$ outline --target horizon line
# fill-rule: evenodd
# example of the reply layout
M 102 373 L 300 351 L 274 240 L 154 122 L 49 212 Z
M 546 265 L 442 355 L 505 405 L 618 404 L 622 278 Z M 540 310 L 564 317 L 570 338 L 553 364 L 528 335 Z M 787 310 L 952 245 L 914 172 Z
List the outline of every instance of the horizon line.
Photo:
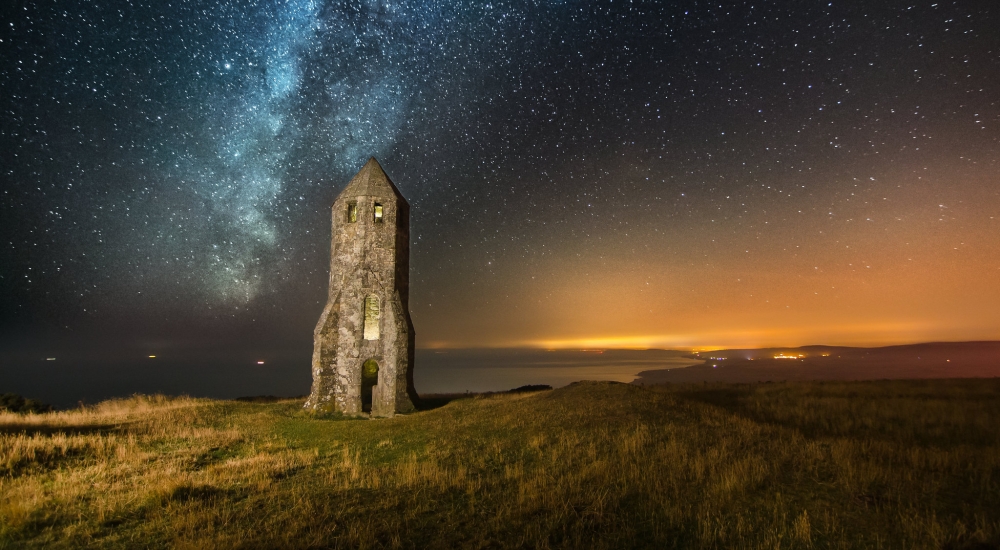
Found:
M 418 346 L 416 350 L 425 351 L 476 350 L 510 350 L 567 351 L 677 351 L 698 353 L 711 351 L 734 350 L 789 349 L 797 349 L 811 347 L 871 349 L 891 347 L 900 347 L 921 345 L 948 344 L 999 343 L 1000 339 L 974 339 L 972 340 L 935 340 L 879 343 L 829 344 L 803 344 L 781 345 L 766 344 L 760 345 L 725 345 L 711 346 L 707 345 L 691 346 L 625 346 L 589 345 L 573 346 L 569 345 L 543 346 L 535 344 L 483 345 L 450 345 L 446 343 L 433 343 L 427 346 Z

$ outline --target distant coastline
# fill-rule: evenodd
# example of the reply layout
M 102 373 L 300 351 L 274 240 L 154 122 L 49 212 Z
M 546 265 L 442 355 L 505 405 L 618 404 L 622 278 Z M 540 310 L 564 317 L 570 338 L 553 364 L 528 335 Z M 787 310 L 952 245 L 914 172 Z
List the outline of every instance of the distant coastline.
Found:
M 931 343 L 871 348 L 828 346 L 720 350 L 696 353 L 686 350 L 600 350 L 548 350 L 528 348 L 417 349 L 414 376 L 418 394 L 498 392 L 536 383 L 558 387 L 582 380 L 599 380 L 641 384 L 712 382 L 748 383 L 787 380 L 847 380 L 1000 377 L 1000 341 L 981 342 Z M 70 350 L 4 350 L 0 355 L 0 391 L 28 396 L 62 409 L 135 394 L 185 395 L 223 399 L 257 395 L 296 396 L 308 393 L 311 346 L 305 342 L 280 348 L 256 350 L 241 346 L 158 348 L 154 359 L 146 350 L 125 347 L 113 354 Z M 775 359 L 776 355 L 796 356 L 792 359 Z
M 972 342 L 940 342 L 867 348 L 817 345 L 789 348 L 734 349 L 689 354 L 688 357 L 701 360 L 700 364 L 681 369 L 657 369 L 640 372 L 633 384 L 649 384 L 707 382 L 746 383 L 776 381 L 980 378 L 1000 377 L 1000 341 L 976 341 Z

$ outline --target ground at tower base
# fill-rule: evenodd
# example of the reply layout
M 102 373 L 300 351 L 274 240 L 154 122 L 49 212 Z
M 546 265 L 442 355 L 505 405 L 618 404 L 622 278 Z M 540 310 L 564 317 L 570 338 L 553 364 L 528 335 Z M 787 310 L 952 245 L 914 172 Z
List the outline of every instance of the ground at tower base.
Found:
M 302 410 L 302 400 L 257 403 L 186 398 L 137 397 L 106 402 L 81 410 L 41 414 L 0 413 L 0 547 L 467 548 L 498 547 L 653 548 L 996 548 L 1000 537 L 1000 378 L 961 380 L 640 385 L 584 382 L 553 390 L 459 398 L 412 414 L 361 422 L 341 416 L 326 417 Z

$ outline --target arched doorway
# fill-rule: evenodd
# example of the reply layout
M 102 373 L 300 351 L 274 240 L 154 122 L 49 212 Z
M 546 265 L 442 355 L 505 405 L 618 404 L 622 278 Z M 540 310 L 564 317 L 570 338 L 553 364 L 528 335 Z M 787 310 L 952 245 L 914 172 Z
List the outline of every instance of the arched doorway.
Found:
M 362 411 L 370 413 L 372 408 L 372 393 L 373 387 L 377 385 L 378 381 L 378 374 L 379 366 L 376 360 L 372 359 L 368 359 L 362 364 L 361 391 Z

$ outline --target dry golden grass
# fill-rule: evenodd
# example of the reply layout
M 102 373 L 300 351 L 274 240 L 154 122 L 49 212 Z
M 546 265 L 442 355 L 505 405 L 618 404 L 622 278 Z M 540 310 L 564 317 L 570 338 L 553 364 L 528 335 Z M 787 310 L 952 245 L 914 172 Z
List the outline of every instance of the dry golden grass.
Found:
M 36 415 L 0 415 L 0 547 L 392 547 L 456 547 L 905 548 L 989 548 L 1000 544 L 1000 380 L 883 382 L 642 387 L 589 382 L 544 393 L 462 399 L 433 410 L 387 420 L 357 421 L 315 418 L 300 411 L 298 401 L 264 404 L 144 397 L 112 401 L 83 410 Z

